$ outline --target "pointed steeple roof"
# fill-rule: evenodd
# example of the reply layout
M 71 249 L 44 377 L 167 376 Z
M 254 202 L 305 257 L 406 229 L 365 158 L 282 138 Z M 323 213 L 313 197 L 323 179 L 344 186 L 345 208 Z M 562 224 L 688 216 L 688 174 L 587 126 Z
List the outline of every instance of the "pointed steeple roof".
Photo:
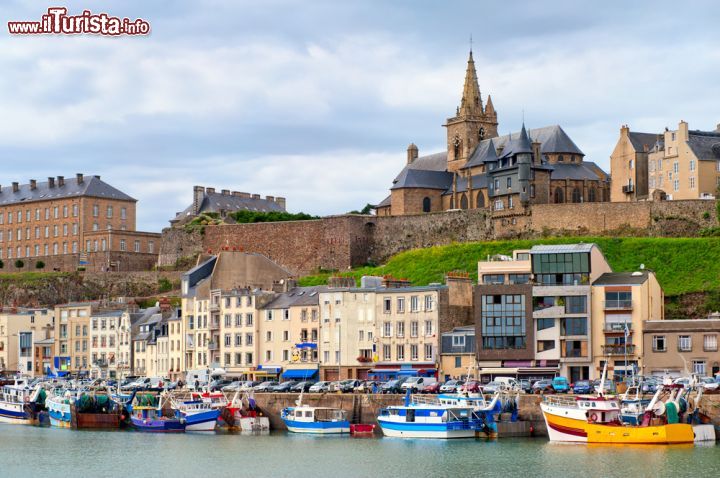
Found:
M 459 115 L 477 115 L 482 114 L 483 108 L 473 56 L 471 50 L 469 54 L 463 91 L 460 107 Z
M 532 153 L 532 145 L 523 121 L 522 128 L 517 138 L 511 139 L 512 137 L 510 134 L 502 155 L 504 159 L 518 154 L 527 153 Z
M 491 95 L 488 95 L 486 107 L 485 105 L 485 113 L 488 115 L 494 115 L 495 113 L 494 106 L 492 102 Z

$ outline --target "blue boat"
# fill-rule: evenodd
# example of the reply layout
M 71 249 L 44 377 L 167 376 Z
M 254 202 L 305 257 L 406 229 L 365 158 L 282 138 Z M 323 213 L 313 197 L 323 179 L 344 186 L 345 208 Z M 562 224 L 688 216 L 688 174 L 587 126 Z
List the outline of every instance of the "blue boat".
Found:
M 207 432 L 214 431 L 219 417 L 223 409 L 215 407 L 211 404 L 203 401 L 198 400 L 196 401 L 187 401 L 180 404 L 175 409 L 176 417 L 184 421 L 186 425 L 185 431 L 205 431 Z
M 316 407 L 305 405 L 299 405 L 295 407 L 289 407 L 282 410 L 281 417 L 289 431 L 297 433 L 324 434 L 337 434 L 350 433 L 350 424 L 346 416 L 346 412 L 341 409 L 325 407 Z
M 184 419 L 175 417 L 169 418 L 162 415 L 162 411 L 155 407 L 139 406 L 135 406 L 131 418 L 131 422 L 136 429 L 143 432 L 164 433 L 173 433 L 184 432 L 186 427 L 186 423 Z
M 15 380 L 13 385 L 5 385 L 0 390 L 0 422 L 4 423 L 21 424 L 32 424 L 36 421 L 35 410 L 35 403 L 39 394 L 40 388 L 32 389 L 28 385 L 26 380 Z

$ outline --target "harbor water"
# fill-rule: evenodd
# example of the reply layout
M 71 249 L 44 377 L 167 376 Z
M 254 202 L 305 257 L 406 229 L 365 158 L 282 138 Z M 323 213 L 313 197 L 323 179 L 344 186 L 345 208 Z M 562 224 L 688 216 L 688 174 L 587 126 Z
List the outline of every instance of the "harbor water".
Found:
M 551 444 L 544 438 L 485 440 L 421 440 L 294 435 L 281 432 L 258 436 L 226 434 L 186 434 L 164 435 L 125 431 L 83 431 L 0 424 L 0 474 L 3 478 L 39 476 L 64 477 L 92 476 L 143 477 L 271 477 L 326 476 L 361 477 L 406 476 L 414 477 L 516 476 L 649 477 L 716 476 L 720 471 L 720 451 L 717 445 L 701 446 L 608 446 Z

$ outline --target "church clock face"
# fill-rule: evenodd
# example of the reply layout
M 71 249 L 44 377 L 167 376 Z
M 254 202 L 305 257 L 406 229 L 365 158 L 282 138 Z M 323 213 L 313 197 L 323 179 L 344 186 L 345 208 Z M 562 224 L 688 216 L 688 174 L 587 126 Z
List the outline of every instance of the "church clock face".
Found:
M 479 140 L 481 141 L 484 139 L 485 135 L 485 131 L 484 127 L 480 127 L 478 133 Z

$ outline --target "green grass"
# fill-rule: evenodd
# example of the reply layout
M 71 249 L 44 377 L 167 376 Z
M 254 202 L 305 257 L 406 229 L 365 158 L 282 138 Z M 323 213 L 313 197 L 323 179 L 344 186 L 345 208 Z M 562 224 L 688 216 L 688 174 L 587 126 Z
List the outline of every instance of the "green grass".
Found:
M 720 237 L 688 238 L 617 238 L 595 237 L 519 240 L 465 243 L 411 250 L 392 256 L 385 265 L 376 267 L 362 267 L 339 275 L 359 278 L 364 275 L 389 275 L 410 280 L 414 285 L 425 285 L 432 282 L 443 282 L 445 273 L 451 271 L 466 271 L 477 281 L 477 262 L 495 254 L 509 254 L 516 249 L 525 249 L 537 244 L 564 244 L 582 242 L 592 242 L 598 245 L 615 272 L 638 270 L 641 263 L 655 272 L 668 297 L 691 292 L 704 292 L 720 289 Z M 300 285 L 315 285 L 326 284 L 331 273 L 321 273 L 301 278 Z

